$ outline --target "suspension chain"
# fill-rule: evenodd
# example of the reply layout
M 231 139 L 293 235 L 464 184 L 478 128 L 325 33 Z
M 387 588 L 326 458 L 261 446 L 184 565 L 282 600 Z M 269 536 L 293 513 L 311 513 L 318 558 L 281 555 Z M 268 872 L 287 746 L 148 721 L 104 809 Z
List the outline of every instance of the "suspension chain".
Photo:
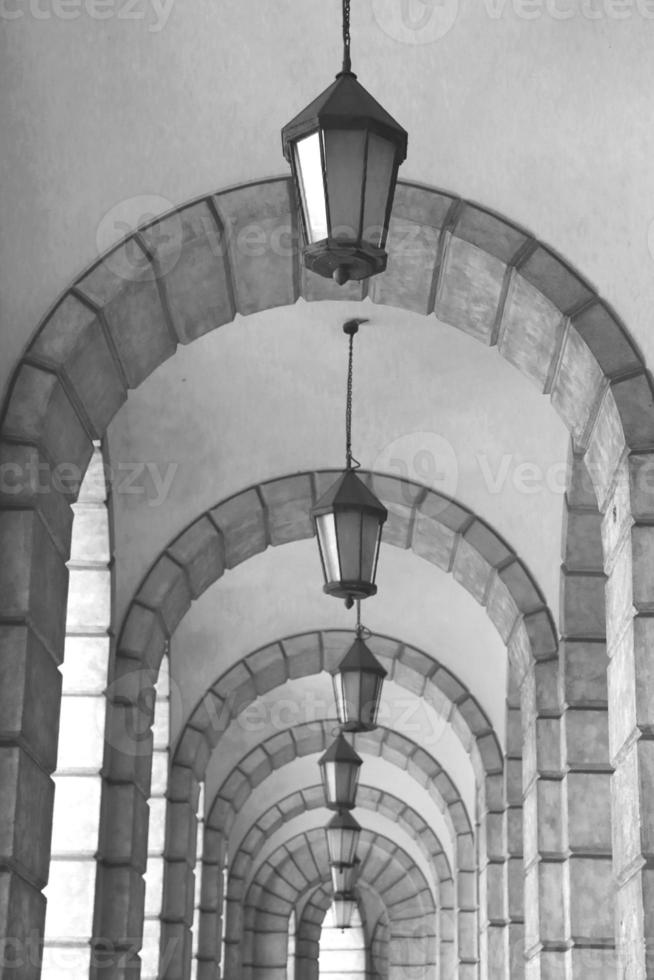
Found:
M 343 0 L 343 72 L 350 72 L 351 68 L 350 45 L 351 41 L 350 28 L 350 0 Z

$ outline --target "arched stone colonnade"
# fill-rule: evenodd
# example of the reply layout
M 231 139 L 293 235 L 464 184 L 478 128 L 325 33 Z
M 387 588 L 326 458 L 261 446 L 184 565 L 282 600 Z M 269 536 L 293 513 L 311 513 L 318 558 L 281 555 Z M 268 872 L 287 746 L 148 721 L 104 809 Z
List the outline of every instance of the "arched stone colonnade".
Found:
M 5 560 L 0 573 L 0 614 L 3 660 L 9 681 L 2 686 L 5 843 L 2 854 L 2 933 L 26 941 L 32 930 L 42 931 L 51 821 L 50 777 L 54 764 L 47 747 L 57 741 L 57 704 L 40 709 L 63 653 L 71 510 L 78 480 L 62 485 L 64 463 L 83 473 L 96 440 L 132 388 L 182 343 L 233 317 L 297 299 L 335 298 L 334 286 L 300 271 L 297 255 L 268 247 L 254 259 L 220 245 L 221 223 L 243 228 L 256 214 L 271 234 L 294 222 L 285 179 L 235 189 L 191 205 L 134 236 L 76 283 L 43 324 L 13 379 L 3 412 L 0 457 L 19 477 L 15 487 L 2 489 L 0 535 Z M 614 821 L 612 882 L 616 892 L 619 968 L 641 979 L 654 969 L 644 940 L 652 906 L 652 762 L 649 645 L 654 543 L 652 498 L 644 474 L 650 466 L 654 415 L 649 375 L 614 315 L 572 271 L 522 231 L 476 207 L 423 187 L 400 185 L 390 242 L 397 242 L 393 269 L 369 286 L 372 300 L 430 313 L 492 345 L 543 389 L 566 422 L 591 478 L 601 517 L 602 577 L 595 567 L 570 575 L 566 587 L 578 595 L 606 593 L 607 622 L 609 746 Z M 130 813 L 136 829 L 148 803 L 148 753 L 135 757 L 114 749 L 121 736 L 119 704 L 112 707 L 104 834 L 96 920 L 100 935 L 137 935 L 144 858 L 136 834 L 131 855 L 111 852 L 112 824 Z M 525 905 L 530 976 L 557 971 L 585 947 L 573 936 L 549 935 L 538 899 L 562 891 L 560 859 L 549 862 L 530 819 L 525 838 L 528 891 Z M 540 706 L 536 679 L 523 696 L 526 807 L 543 814 L 546 781 L 530 748 L 532 732 L 550 718 Z M 134 659 L 156 671 L 159 639 L 174 623 L 144 612 L 131 623 Z M 602 633 L 582 621 L 568 631 L 566 665 L 596 660 L 582 646 L 601 645 Z M 46 472 L 52 477 L 51 492 L 43 493 L 25 475 Z M 181 240 L 177 264 L 167 271 L 162 250 Z M 402 238 L 412 234 L 411 264 L 403 264 Z M 171 220 L 183 237 L 159 234 Z M 174 597 L 183 609 L 191 583 Z M 127 962 L 120 975 L 132 975 L 139 965 Z M 26 798 L 43 800 L 43 807 L 26 806 Z M 108 903 L 111 892 L 125 901 Z M 143 255 L 135 273 L 133 255 Z M 347 287 L 356 299 L 360 287 Z

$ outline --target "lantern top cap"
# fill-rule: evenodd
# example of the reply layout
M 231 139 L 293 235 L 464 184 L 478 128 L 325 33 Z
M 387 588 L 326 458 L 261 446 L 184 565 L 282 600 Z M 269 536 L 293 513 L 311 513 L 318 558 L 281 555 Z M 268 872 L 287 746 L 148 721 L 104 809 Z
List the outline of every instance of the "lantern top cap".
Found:
M 342 71 L 336 76 L 336 80 L 282 129 L 283 152 L 286 158 L 291 159 L 290 142 L 320 128 L 336 129 L 365 128 L 373 130 L 397 143 L 399 154 L 398 164 L 406 159 L 408 134 L 396 121 L 358 81 L 354 72 Z
M 366 510 L 379 515 L 382 523 L 386 520 L 388 513 L 384 506 L 363 482 L 353 469 L 347 469 L 340 476 L 317 501 L 311 512 L 314 517 L 340 509 L 349 509 Z
M 357 900 L 356 894 L 352 891 L 339 891 L 334 893 L 333 898 L 337 901 L 348 901 L 352 902 L 356 904 Z
M 362 760 L 342 734 L 339 734 L 332 744 L 321 757 L 319 761 L 319 765 L 336 762 L 345 762 L 357 766 L 362 766 Z
M 341 829 L 357 831 L 362 830 L 359 824 L 349 812 L 345 811 L 339 811 L 329 822 L 327 829 L 332 830 L 336 830 Z
M 382 677 L 386 677 L 388 673 L 375 657 L 362 639 L 358 636 L 343 658 L 338 667 L 338 672 L 363 671 L 370 673 L 374 673 Z

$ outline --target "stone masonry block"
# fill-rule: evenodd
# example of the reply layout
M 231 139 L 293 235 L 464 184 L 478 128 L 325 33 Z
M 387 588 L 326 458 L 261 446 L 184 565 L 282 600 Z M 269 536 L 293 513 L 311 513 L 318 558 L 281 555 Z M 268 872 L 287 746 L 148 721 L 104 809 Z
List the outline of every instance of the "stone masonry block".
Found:
M 145 882 L 141 875 L 133 868 L 126 866 L 109 867 L 101 864 L 98 869 L 98 883 L 97 887 L 98 903 L 96 909 L 96 935 L 120 944 L 127 937 L 135 937 L 141 935 L 141 930 L 144 901 Z
M 492 214 L 466 201 L 456 221 L 455 232 L 456 236 L 471 243 L 495 256 L 507 264 L 511 262 L 520 248 L 524 245 L 527 239 L 524 233 Z
M 506 265 L 496 257 L 457 237 L 450 236 L 447 245 L 435 313 L 440 320 L 458 328 L 486 343 L 490 343 L 500 301 Z
M 138 593 L 137 600 L 145 605 L 158 610 L 161 614 L 169 633 L 173 632 L 181 619 L 190 607 L 191 597 L 188 581 L 183 568 L 169 558 L 164 554 L 151 570 Z
M 197 598 L 215 581 L 222 576 L 224 569 L 224 548 L 221 534 L 207 517 L 203 516 L 195 522 L 175 540 L 168 550 L 173 559 L 185 569 L 193 598 Z
M 24 872 L 41 887 L 45 887 L 48 877 L 54 791 L 53 780 L 20 747 L 0 746 L 0 783 L 3 787 L 3 794 L 0 800 L 0 863 Z
M 3 869 L 0 873 L 0 935 L 3 939 L 3 971 L 9 976 L 20 976 L 22 980 L 39 980 L 41 973 L 41 951 L 37 937 L 43 933 L 45 919 L 46 901 L 42 893 L 35 887 L 20 877 L 16 871 Z
M 71 466 L 79 476 L 85 472 L 93 450 L 91 440 L 56 375 L 25 364 L 20 370 L 15 380 L 7 408 L 3 428 L 5 433 L 19 440 L 38 443 L 55 466 Z
M 267 538 L 264 513 L 261 501 L 256 491 L 251 489 L 230 498 L 211 511 L 212 518 L 222 532 L 225 549 L 225 568 L 231 568 L 265 549 L 268 543 Z
M 432 286 L 434 270 L 437 260 L 440 237 L 439 230 L 426 223 L 402 215 L 394 208 L 390 224 L 388 241 L 389 257 L 388 267 L 383 275 L 370 280 L 369 290 L 373 302 L 400 306 L 427 315 L 432 312 Z
M 285 683 L 287 679 L 287 668 L 285 658 L 279 644 L 274 644 L 260 649 L 251 654 L 246 658 L 246 662 L 253 675 L 254 683 L 258 694 L 261 695 Z
M 290 179 L 246 186 L 218 194 L 214 199 L 228 239 L 237 311 L 244 315 L 278 306 L 292 305 L 297 298 L 294 282 L 294 248 L 290 247 L 293 225 L 292 213 L 294 209 Z
M 650 449 L 652 445 L 654 429 L 654 396 L 648 375 L 644 372 L 628 379 L 613 382 L 612 389 L 627 444 L 632 450 Z
M 574 319 L 574 326 L 589 348 L 604 373 L 609 377 L 615 374 L 631 371 L 640 366 L 640 361 L 636 352 L 621 327 L 615 319 L 601 303 L 595 302 Z
M 151 265 L 138 245 L 132 239 L 117 248 L 88 274 L 76 287 L 101 309 L 130 388 L 135 388 L 161 363 L 175 352 L 176 340 L 168 323 L 167 313 L 163 308 Z
M 100 851 L 101 858 L 106 865 L 129 865 L 143 875 L 147 864 L 147 847 L 149 823 L 148 803 L 142 792 L 134 784 L 106 784 L 102 796 L 102 808 L 101 821 L 102 829 Z
M 310 515 L 312 503 L 312 493 L 311 478 L 307 473 L 268 482 L 261 485 L 261 493 L 266 506 L 270 541 L 271 545 L 279 545 L 313 536 L 314 530 Z
M 186 344 L 234 318 L 235 311 L 232 300 L 226 264 L 227 237 L 219 226 L 207 201 L 201 201 L 165 217 L 142 230 L 141 235 L 146 246 L 154 257 L 161 284 L 165 290 L 172 323 L 180 342 Z
M 0 619 L 14 621 L 29 620 L 31 626 L 57 663 L 61 662 L 63 654 L 68 573 L 63 560 L 53 543 L 37 513 L 32 511 L 0 511 L 0 538 L 3 556 L 0 566 Z
M 94 312 L 69 293 L 53 312 L 31 347 L 30 354 L 46 367 L 63 372 L 77 395 L 94 429 L 94 435 L 98 438 L 103 434 L 109 422 L 127 397 L 126 387 L 118 365 L 111 351 L 99 319 Z
M 534 286 L 521 275 L 515 274 L 507 296 L 500 331 L 499 352 L 534 382 L 540 391 L 544 391 L 554 359 L 557 355 L 562 333 L 563 320 L 560 311 Z
M 568 427 L 575 445 L 583 447 L 590 420 L 602 394 L 604 376 L 592 354 L 579 334 L 571 325 L 566 332 L 562 352 L 551 393 L 552 405 Z
M 596 494 L 598 508 L 603 511 L 604 503 L 611 486 L 615 472 L 625 447 L 625 437 L 619 412 L 611 390 L 608 390 L 602 401 L 588 445 L 586 457 L 586 465 Z
M 21 738 L 46 772 L 51 773 L 56 768 L 60 697 L 62 678 L 53 660 L 34 634 L 25 626 L 0 625 L 0 736 L 4 740 Z
M 285 651 L 288 664 L 288 675 L 290 680 L 306 676 L 310 676 L 320 671 L 322 666 L 320 645 L 318 634 L 311 633 L 285 639 L 282 644 Z

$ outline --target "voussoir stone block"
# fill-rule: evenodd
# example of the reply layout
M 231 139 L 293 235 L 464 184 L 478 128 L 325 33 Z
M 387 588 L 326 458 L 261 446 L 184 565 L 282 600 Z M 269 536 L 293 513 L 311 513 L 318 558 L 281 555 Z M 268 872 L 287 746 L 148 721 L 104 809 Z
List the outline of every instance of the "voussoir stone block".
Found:
M 485 601 L 492 571 L 491 567 L 483 558 L 476 549 L 471 546 L 464 538 L 458 540 L 453 567 L 453 577 L 478 601 L 483 604 Z
M 97 307 L 101 308 L 124 373 L 130 388 L 135 388 L 161 363 L 175 352 L 177 339 L 174 335 L 154 277 L 154 270 L 142 249 L 133 238 L 116 249 L 77 284 L 77 288 Z
M 77 494 L 82 478 L 82 472 L 80 468 L 53 467 L 39 451 L 36 446 L 0 441 L 0 508 L 34 510 L 38 512 L 64 559 L 68 558 L 70 550 L 73 513 L 67 494 Z
M 575 327 L 593 354 L 605 375 L 610 376 L 629 372 L 639 367 L 641 363 L 635 350 L 617 321 L 600 302 L 595 302 L 573 319 Z
M 85 472 L 93 450 L 92 442 L 61 384 L 56 374 L 24 364 L 20 369 L 14 383 L 6 411 L 3 427 L 5 433 L 20 441 L 33 442 L 42 448 L 55 466 L 72 468 L 80 476 Z
M 496 216 L 468 202 L 464 202 L 457 219 L 454 232 L 457 237 L 466 241 L 493 255 L 505 263 L 510 264 L 518 252 L 525 244 L 527 240 L 526 234 Z
M 384 274 L 369 280 L 369 295 L 373 302 L 396 306 L 426 315 L 433 311 L 433 287 L 434 271 L 437 264 L 440 238 L 439 229 L 400 213 L 394 208 L 389 228 L 387 247 L 389 254 L 388 266 Z
M 145 607 L 134 601 L 131 605 L 120 635 L 119 644 L 119 656 L 139 661 L 147 668 L 158 672 L 165 647 L 166 637 L 160 618 L 156 611 Z
M 265 549 L 268 543 L 263 505 L 257 491 L 252 489 L 230 498 L 211 511 L 212 518 L 222 533 L 225 547 L 225 568 L 231 568 Z
M 192 597 L 190 592 L 189 585 L 184 569 L 165 554 L 159 559 L 146 578 L 137 596 L 137 600 L 143 604 L 159 611 L 169 632 L 172 633 L 181 619 L 190 607 Z
M 546 387 L 555 357 L 557 357 L 563 329 L 563 319 L 559 310 L 534 286 L 521 275 L 517 273 L 513 278 L 506 298 L 499 339 L 499 352 L 535 383 L 541 393 Z
M 268 691 L 285 683 L 287 679 L 287 672 L 286 661 L 279 644 L 275 644 L 258 650 L 246 657 L 246 662 L 253 675 L 254 684 L 260 696 Z
M 563 314 L 569 314 L 576 308 L 588 302 L 594 294 L 558 257 L 540 245 L 532 251 L 520 268 L 521 274 L 550 300 Z
M 654 395 L 648 375 L 644 372 L 634 377 L 612 383 L 612 390 L 626 440 L 630 448 L 636 450 L 651 449 L 654 442 Z
M 604 376 L 594 357 L 577 331 L 571 325 L 566 332 L 561 356 L 551 392 L 552 405 L 568 427 L 575 444 L 582 447 L 585 443 L 589 424 L 603 392 Z
M 312 492 L 311 479 L 308 473 L 272 481 L 262 484 L 260 489 L 266 508 L 267 525 L 271 545 L 278 545 L 304 538 L 310 537 L 315 533 L 310 515 L 312 503 Z
M 278 306 L 292 305 L 297 299 L 294 272 L 297 248 L 295 237 L 291 180 L 283 179 L 243 187 L 218 194 L 214 198 L 228 242 L 237 312 L 245 315 Z
M 500 303 L 506 267 L 502 261 L 472 244 L 450 234 L 448 239 L 435 309 L 435 313 L 440 320 L 460 329 L 487 344 L 491 342 Z
M 224 549 L 222 537 L 215 525 L 204 515 L 179 536 L 167 550 L 173 559 L 185 569 L 193 598 L 197 598 L 215 581 L 222 576 L 224 569 Z
M 30 355 L 45 367 L 62 372 L 75 393 L 93 427 L 96 438 L 100 438 L 108 424 L 127 397 L 125 382 L 117 361 L 113 355 L 99 318 L 96 313 L 71 294 L 67 294 L 51 315 L 30 348 Z
M 621 419 L 612 391 L 608 389 L 601 403 L 589 441 L 585 461 L 596 495 L 598 508 L 602 511 L 613 481 L 616 470 L 625 447 L 625 437 Z
M 310 676 L 320 671 L 322 667 L 321 647 L 318 634 L 312 633 L 285 639 L 282 644 L 286 656 L 288 668 L 288 676 L 290 680 L 296 679 L 305 676 Z
M 235 313 L 226 261 L 228 249 L 227 235 L 219 225 L 207 201 L 201 201 L 167 216 L 141 230 L 141 237 L 154 259 L 160 284 L 165 291 L 172 324 L 181 343 L 186 344 L 234 318 Z

